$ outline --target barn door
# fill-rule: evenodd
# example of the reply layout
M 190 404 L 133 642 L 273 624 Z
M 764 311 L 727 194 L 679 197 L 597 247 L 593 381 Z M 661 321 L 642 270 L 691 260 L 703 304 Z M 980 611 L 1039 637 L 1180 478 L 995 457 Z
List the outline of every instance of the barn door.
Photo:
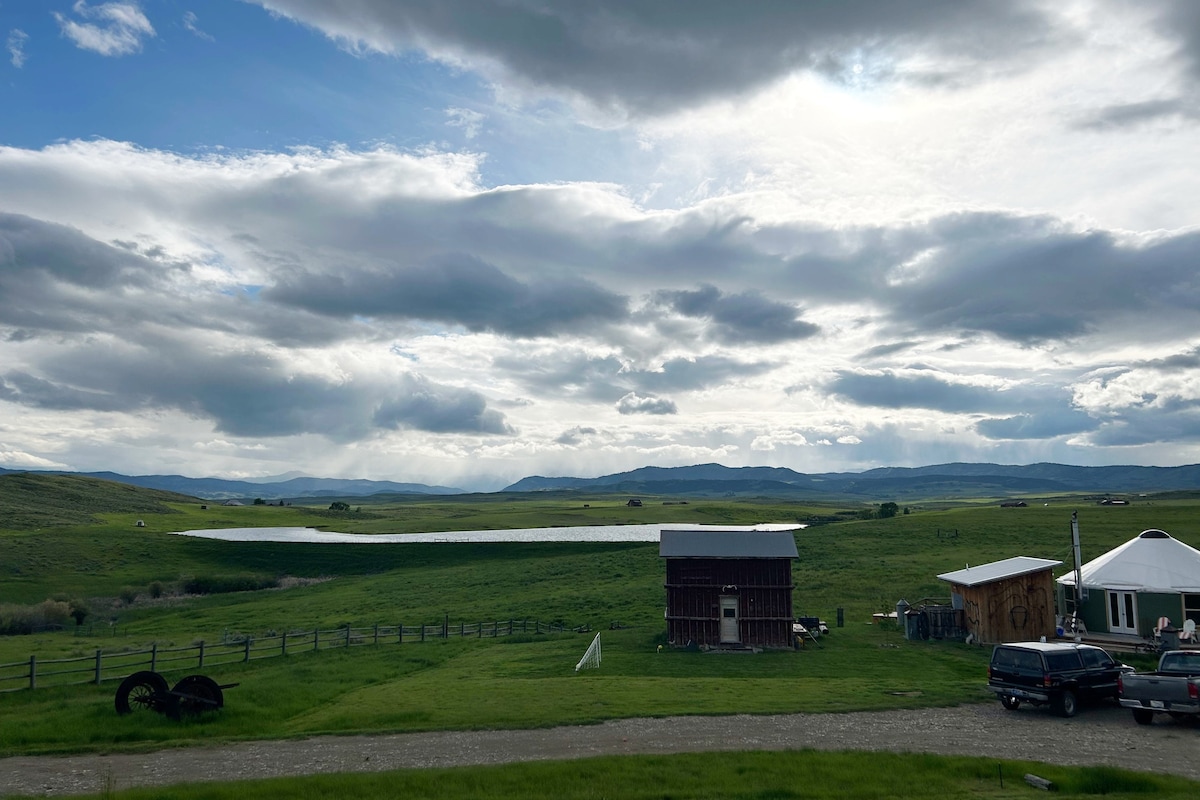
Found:
M 720 643 L 740 643 L 738 609 L 738 596 L 720 596 Z
M 1109 633 L 1137 634 L 1136 595 L 1132 592 L 1113 590 L 1108 590 Z

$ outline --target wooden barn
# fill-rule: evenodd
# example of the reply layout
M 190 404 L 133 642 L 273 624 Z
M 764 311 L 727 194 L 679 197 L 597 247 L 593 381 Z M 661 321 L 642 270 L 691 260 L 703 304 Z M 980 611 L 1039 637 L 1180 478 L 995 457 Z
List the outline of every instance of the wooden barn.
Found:
M 1061 561 L 1020 556 L 936 576 L 951 584 L 953 606 L 964 610 L 965 629 L 975 642 L 992 644 L 1007 642 L 1038 640 L 1042 636 L 1055 637 L 1056 629 L 1054 581 L 1052 571 Z
M 662 530 L 660 538 L 660 556 L 666 560 L 666 618 L 668 637 L 670 645 L 738 648 L 757 647 L 790 647 L 793 641 L 792 562 L 798 555 L 792 533 L 787 531 L 706 531 Z

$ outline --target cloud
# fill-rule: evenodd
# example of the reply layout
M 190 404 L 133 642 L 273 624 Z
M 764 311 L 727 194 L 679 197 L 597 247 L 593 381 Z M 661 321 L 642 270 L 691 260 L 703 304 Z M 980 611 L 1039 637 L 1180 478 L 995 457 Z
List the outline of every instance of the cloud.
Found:
M 185 28 L 199 38 L 210 42 L 215 41 L 214 37 L 201 29 L 199 26 L 197 15 L 191 11 L 186 11 L 183 17 L 183 23 Z
M 334 5 L 320 0 L 257 0 L 264 8 L 313 27 L 351 47 L 395 54 L 417 50 L 450 65 L 476 70 L 507 91 L 550 93 L 567 99 L 584 98 L 592 107 L 652 116 L 760 88 L 802 69 L 835 74 L 867 60 L 871 74 L 893 78 L 909 76 L 921 82 L 971 81 L 989 61 L 1018 66 L 1029 51 L 1059 43 L 1065 35 L 1054 17 L 1040 13 L 1027 3 L 953 2 L 934 0 L 897 5 L 889 0 L 866 0 L 856 3 L 793 3 L 734 6 L 719 1 L 648 3 L 629 1 L 589 4 L 465 0 L 435 4 L 389 0 L 345 0 Z
M 20 29 L 12 29 L 9 33 L 6 42 L 6 46 L 10 56 L 10 61 L 13 66 L 18 69 L 23 67 L 27 59 L 25 51 L 25 46 L 29 39 L 29 35 Z
M 127 2 L 111 2 L 90 6 L 83 0 L 78 0 L 72 7 L 73 14 L 87 22 L 79 22 L 59 12 L 53 12 L 63 35 L 70 39 L 81 49 L 89 50 L 105 56 L 123 56 L 141 51 L 143 39 L 156 36 L 154 28 L 137 3 Z
M 639 414 L 662 415 L 672 415 L 678 413 L 675 403 L 669 399 L 652 396 L 643 396 L 631 392 L 620 399 L 617 404 L 617 411 L 623 415 Z
M 658 304 L 684 316 L 711 320 L 714 324 L 711 334 L 717 340 L 726 343 L 745 343 L 749 342 L 770 343 L 806 339 L 819 333 L 819 326 L 797 319 L 802 312 L 794 306 L 765 298 L 757 292 L 745 292 L 734 295 L 724 294 L 714 286 L 706 285 L 695 291 L 662 291 L 655 294 L 654 299 Z
M 547 336 L 562 331 L 621 322 L 626 317 L 626 299 L 587 281 L 566 277 L 522 283 L 475 257 L 459 254 L 451 254 L 423 263 L 376 270 L 345 270 L 338 274 L 293 273 L 281 277 L 280 283 L 262 293 L 266 300 L 331 315 L 423 319 L 456 324 L 477 332 L 486 330 L 519 337 Z
M 571 446 L 576 446 L 584 442 L 587 437 L 595 436 L 598 432 L 595 428 L 583 426 L 574 426 L 576 427 L 564 431 L 554 439 L 555 443 Z
M 466 139 L 473 139 L 479 134 L 485 115 L 479 112 L 464 108 L 452 107 L 445 110 L 447 126 L 461 128 Z
M 296 358 L 241 346 L 220 349 L 215 342 L 197 342 L 188 337 L 163 332 L 154 343 L 136 344 L 97 339 L 43 359 L 39 363 L 40 377 L 12 369 L 0 376 L 0 399 L 33 408 L 66 411 L 180 411 L 192 417 L 211 420 L 216 430 L 237 437 L 272 437 L 317 434 L 342 443 L 367 439 L 379 431 L 405 428 L 437 433 L 512 434 L 502 414 L 488 408 L 485 398 L 472 390 L 436 383 L 413 373 L 352 375 L 335 363 L 325 372 Z

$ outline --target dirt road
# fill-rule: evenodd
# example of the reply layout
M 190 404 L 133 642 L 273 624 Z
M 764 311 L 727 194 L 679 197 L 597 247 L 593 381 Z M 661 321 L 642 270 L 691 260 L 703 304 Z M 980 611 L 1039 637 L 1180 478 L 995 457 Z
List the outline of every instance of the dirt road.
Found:
M 1128 711 L 1109 706 L 1084 710 L 1073 719 L 1059 719 L 1040 709 L 1006 712 L 995 703 L 954 708 L 860 713 L 629 719 L 594 725 L 535 730 L 419 733 L 252 742 L 134 754 L 0 758 L 0 795 L 47 796 L 101 791 L 109 774 L 116 788 L 163 785 L 194 781 L 233 780 L 322 773 L 461 766 L 608 755 L 809 748 L 833 750 L 910 751 L 1034 760 L 1069 765 L 1108 765 L 1137 770 L 1171 773 L 1200 780 L 1200 726 L 1177 723 L 1163 716 L 1150 726 L 1135 725 Z

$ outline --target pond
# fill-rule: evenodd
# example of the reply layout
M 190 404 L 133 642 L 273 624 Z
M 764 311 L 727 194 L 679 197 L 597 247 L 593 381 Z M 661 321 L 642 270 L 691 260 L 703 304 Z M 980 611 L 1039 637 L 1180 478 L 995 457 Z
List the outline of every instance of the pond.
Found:
M 280 527 L 234 528 L 180 531 L 172 534 L 237 542 L 384 544 L 409 543 L 490 543 L 513 542 L 658 542 L 660 530 L 761 531 L 784 531 L 805 528 L 804 524 L 788 523 L 766 523 L 750 526 L 723 526 L 670 524 L 601 525 L 478 531 L 459 531 L 399 534 L 353 534 L 332 532 L 303 527 Z

